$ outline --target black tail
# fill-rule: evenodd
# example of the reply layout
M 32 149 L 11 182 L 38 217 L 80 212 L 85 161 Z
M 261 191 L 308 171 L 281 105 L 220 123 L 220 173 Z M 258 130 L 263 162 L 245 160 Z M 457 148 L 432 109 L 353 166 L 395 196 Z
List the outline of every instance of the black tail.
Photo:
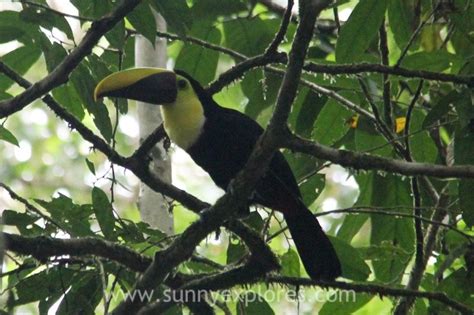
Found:
M 315 280 L 333 280 L 342 274 L 341 265 L 337 255 L 330 241 L 320 226 L 318 221 L 310 211 L 306 207 L 303 209 L 299 209 L 290 214 L 285 215 L 285 219 L 304 266 L 309 276 Z

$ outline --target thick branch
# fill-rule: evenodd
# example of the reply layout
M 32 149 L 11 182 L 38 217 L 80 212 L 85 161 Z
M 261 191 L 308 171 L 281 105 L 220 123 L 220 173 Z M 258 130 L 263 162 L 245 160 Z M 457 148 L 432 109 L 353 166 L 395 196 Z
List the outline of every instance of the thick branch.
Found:
M 135 271 L 144 271 L 151 262 L 151 259 L 135 252 L 127 247 L 119 245 L 115 243 L 96 238 L 88 237 L 73 239 L 64 239 L 45 237 L 35 237 L 31 238 L 7 233 L 3 233 L 6 249 L 22 255 L 30 255 L 43 262 L 50 257 L 68 255 L 74 256 L 95 255 L 115 261 Z
M 324 288 L 331 288 L 343 290 L 367 293 L 375 295 L 384 296 L 412 297 L 429 299 L 438 301 L 464 314 L 472 314 L 472 309 L 465 305 L 448 297 L 445 293 L 439 292 L 432 292 L 411 290 L 395 288 L 380 285 L 364 284 L 350 283 L 339 281 L 328 282 L 316 281 L 310 279 L 276 276 L 268 276 L 266 279 L 268 283 L 297 286 L 318 286 Z
M 139 4 L 141 0 L 127 0 L 118 5 L 115 10 L 93 23 L 91 27 L 79 45 L 50 73 L 46 77 L 32 85 L 23 92 L 11 99 L 0 102 L 0 119 L 20 110 L 38 98 L 47 93 L 54 88 L 64 83 L 68 80 L 69 75 L 90 52 L 102 36 L 111 29 L 119 21 Z
M 327 160 L 339 165 L 359 170 L 378 170 L 412 176 L 428 176 L 442 178 L 474 178 L 474 165 L 443 166 L 434 164 L 414 162 L 408 162 L 400 160 L 381 157 L 368 154 L 345 150 L 338 150 L 309 140 L 303 139 L 295 135 L 288 134 L 283 141 L 282 146 L 300 152 L 306 153 L 320 159 Z

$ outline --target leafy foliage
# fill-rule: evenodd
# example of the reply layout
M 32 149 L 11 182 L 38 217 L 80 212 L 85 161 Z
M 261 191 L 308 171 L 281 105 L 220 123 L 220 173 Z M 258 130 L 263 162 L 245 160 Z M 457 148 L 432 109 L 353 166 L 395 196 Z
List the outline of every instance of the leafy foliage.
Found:
M 363 0 L 359 1 L 338 1 L 330 8 L 323 11 L 305 62 L 332 67 L 347 65 L 347 71 L 337 75 L 306 71 L 288 120 L 290 129 L 300 136 L 334 148 L 363 152 L 392 159 L 406 159 L 399 149 L 408 143 L 413 161 L 441 165 L 474 165 L 474 108 L 472 91 L 474 38 L 474 5 L 468 0 L 444 1 Z M 435 234 L 429 260 L 421 278 L 420 290 L 445 292 L 448 297 L 474 308 L 472 292 L 473 263 L 474 179 L 428 179 L 430 186 L 418 176 L 422 193 L 415 197 L 408 177 L 382 172 L 330 171 L 328 176 L 318 173 L 326 162 L 301 153 L 284 152 L 299 182 L 305 204 L 320 213 L 329 197 L 335 199 L 337 208 L 354 207 L 341 216 L 320 216 L 324 226 L 331 225 L 331 239 L 341 259 L 344 278 L 364 284 L 379 284 L 404 287 L 413 267 L 416 248 L 413 200 L 419 197 L 421 204 L 422 230 L 426 236 L 441 220 L 443 224 Z M 5 152 L 0 167 L 0 180 L 30 200 L 12 195 L 19 203 L 2 200 L 2 220 L 6 230 L 27 237 L 47 237 L 106 240 L 149 258 L 170 244 L 170 238 L 138 220 L 133 200 L 136 183 L 126 178 L 131 174 L 111 170 L 108 159 L 91 149 L 77 133 L 73 133 L 49 111 L 43 111 L 39 96 L 38 103 L 0 122 L 0 151 Z M 235 0 L 175 1 L 148 0 L 142 2 L 109 32 L 51 94 L 64 110 L 81 121 L 124 156 L 130 154 L 137 146 L 117 123 L 129 111 L 126 104 L 118 102 L 115 107 L 93 100 L 93 91 L 97 82 L 108 74 L 134 65 L 134 34 L 141 34 L 153 44 L 157 35 L 153 8 L 165 18 L 169 33 L 181 38 L 170 40 L 169 54 L 175 67 L 187 71 L 204 85 L 212 84 L 218 76 L 242 60 L 263 54 L 280 27 L 281 14 L 258 1 Z M 7 272 L 1 275 L 5 289 L 1 298 L 7 311 L 34 310 L 43 315 L 54 309 L 59 314 L 92 314 L 117 305 L 122 300 L 114 298 L 131 291 L 139 276 L 138 272 L 109 259 L 86 255 L 64 255 L 34 258 L 20 256 L 6 258 Z M 68 17 L 43 1 L 19 2 L 0 12 L 0 44 L 8 44 L 0 52 L 2 63 L 20 75 L 36 81 L 54 72 L 92 23 L 117 7 L 117 1 L 71 0 L 76 17 Z M 281 75 L 260 67 L 246 70 L 243 76 L 214 96 L 222 105 L 243 111 L 263 125 L 267 125 L 280 89 Z M 240 238 L 220 236 L 220 245 L 202 244 L 197 252 L 207 259 L 187 261 L 176 270 L 185 276 L 195 277 L 237 266 L 248 258 L 249 250 Z M 305 273 L 295 249 L 280 230 L 279 218 L 259 209 L 243 220 L 254 230 L 262 235 L 279 255 L 282 276 L 304 277 Z M 369 311 L 381 313 L 390 311 L 398 300 L 393 296 L 381 301 L 372 294 L 358 292 L 354 301 L 305 301 L 305 308 L 318 308 L 322 314 L 340 314 Z M 237 300 L 229 302 L 236 314 L 279 314 L 280 301 L 265 301 L 264 295 L 246 288 L 238 291 Z M 389 63 L 413 71 L 408 75 L 390 75 L 386 83 L 381 73 L 363 72 L 352 75 L 352 66 L 382 63 L 380 45 L 387 46 Z M 416 314 L 451 312 L 445 304 L 432 300 L 418 300 L 413 308 Z M 2 74 L 0 78 L 0 101 L 22 92 L 10 77 Z M 425 71 L 470 78 L 471 85 L 423 77 Z M 181 232 L 196 218 L 177 205 L 177 230 Z M 297 26 L 291 21 L 279 51 L 288 54 Z M 335 93 L 373 115 L 377 121 L 353 111 L 330 94 Z M 358 198 L 351 195 L 355 190 L 334 181 L 330 174 L 357 182 Z M 394 120 L 388 123 L 383 114 L 389 106 Z M 387 42 L 379 44 L 381 27 L 387 34 Z M 167 287 L 163 285 L 154 292 L 161 299 Z M 181 314 L 183 310 L 180 304 L 167 312 Z M 114 193 L 123 189 L 122 196 L 107 193 L 110 182 Z M 321 93 L 312 88 L 315 83 L 330 93 Z M 395 125 L 396 118 L 401 123 L 398 130 L 382 127 Z M 419 96 L 415 91 L 421 79 L 425 79 Z M 430 190 L 435 190 L 442 198 L 434 201 Z M 275 62 L 267 65 L 284 70 L 284 65 Z M 188 38 L 200 39 L 209 45 L 200 45 Z M 334 16 L 339 11 L 340 26 Z M 363 92 L 361 81 L 367 88 L 368 94 Z

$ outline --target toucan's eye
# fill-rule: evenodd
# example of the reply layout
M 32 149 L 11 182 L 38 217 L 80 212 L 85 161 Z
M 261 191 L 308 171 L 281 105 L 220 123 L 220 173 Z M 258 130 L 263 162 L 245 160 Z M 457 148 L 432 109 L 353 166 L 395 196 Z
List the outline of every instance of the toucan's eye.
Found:
M 179 79 L 181 80 L 178 80 L 177 85 L 178 83 L 178 88 L 181 89 L 182 89 L 186 88 L 187 84 L 187 81 L 183 79 Z

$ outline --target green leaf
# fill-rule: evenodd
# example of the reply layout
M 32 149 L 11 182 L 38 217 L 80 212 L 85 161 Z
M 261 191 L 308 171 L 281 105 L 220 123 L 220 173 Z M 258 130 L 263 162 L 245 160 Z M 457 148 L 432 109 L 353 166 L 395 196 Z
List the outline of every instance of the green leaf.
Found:
M 191 12 L 195 20 L 208 20 L 212 21 L 216 20 L 220 16 L 228 16 L 233 14 L 237 14 L 240 12 L 248 10 L 245 4 L 240 0 L 219 0 L 219 5 L 216 5 L 215 0 L 200 0 L 195 2 L 191 9 Z
M 100 301 L 102 296 L 102 285 L 99 274 L 92 272 L 84 272 L 77 274 L 72 283 L 71 288 L 64 297 L 60 304 L 56 314 L 60 315 L 79 314 L 95 314 L 95 309 Z
M 323 190 L 325 186 L 325 175 L 321 174 L 315 174 L 300 184 L 299 186 L 303 199 L 304 204 L 311 205 L 316 199 Z
M 30 24 L 24 23 L 20 20 L 20 13 L 15 11 L 10 11 L 6 10 L 4 11 L 0 11 L 0 44 L 9 42 L 15 40 L 19 41 L 26 44 L 32 44 L 32 39 L 35 38 L 38 33 L 39 28 Z
M 20 13 L 20 17 L 22 21 L 29 23 L 36 26 L 40 26 L 52 32 L 54 28 L 61 31 L 70 39 L 74 38 L 72 30 L 69 24 L 64 16 L 56 14 L 49 10 L 35 6 L 29 7 L 24 7 Z
M 229 244 L 227 250 L 227 258 L 226 263 L 229 264 L 237 262 L 240 259 L 244 256 L 247 252 L 246 248 L 242 243 L 238 242 L 234 244 L 229 239 Z
M 101 101 L 96 103 L 93 98 L 93 93 L 96 82 L 86 66 L 80 64 L 71 75 L 71 81 L 79 97 L 89 113 L 93 116 L 94 122 L 97 127 L 106 140 L 110 141 L 112 134 L 112 126 L 106 106 Z
M 345 278 L 359 281 L 363 281 L 367 279 L 370 274 L 370 267 L 366 264 L 359 251 L 344 241 L 336 237 L 328 236 L 336 251 L 340 260 L 342 269 L 342 276 Z
M 412 54 L 405 57 L 402 62 L 402 66 L 410 69 L 441 72 L 449 68 L 451 63 L 456 59 L 456 56 L 445 51 L 437 50 L 439 51 L 427 52 L 423 51 Z
M 392 157 L 392 149 L 391 145 L 388 145 L 387 140 L 376 131 L 372 123 L 363 117 L 360 117 L 358 121 L 357 127 L 355 130 L 355 143 L 357 151 L 364 152 L 370 152 L 370 154 L 375 154 L 386 157 Z
M 38 40 L 39 44 L 44 55 L 46 65 L 48 72 L 52 72 L 63 60 L 67 56 L 67 52 L 62 46 L 57 43 L 51 43 L 49 39 L 43 33 Z
M 236 305 L 236 315 L 247 315 L 251 314 L 266 315 L 274 315 L 274 312 L 270 306 L 263 297 L 252 291 L 247 292 L 239 295 L 238 299 L 238 303 Z
M 349 214 L 345 216 L 344 221 L 337 233 L 337 237 L 346 241 L 350 243 L 353 238 L 360 230 L 369 217 L 368 214 Z M 371 172 L 366 174 L 359 174 L 355 176 L 356 180 L 358 184 L 360 193 L 357 201 L 354 206 L 366 206 L 371 204 L 372 197 L 373 181 L 373 176 Z
M 85 113 L 84 109 L 81 105 L 81 100 L 74 87 L 69 81 L 68 83 L 60 86 L 52 91 L 52 93 L 56 101 L 60 104 L 69 112 L 81 121 L 84 117 Z
M 112 206 L 108 199 L 107 195 L 98 187 L 94 187 L 92 190 L 92 203 L 97 220 L 102 231 L 104 235 L 107 239 L 115 239 L 114 229 L 115 225 L 115 219 Z
M 472 102 L 472 92 L 468 89 L 466 89 L 462 91 L 461 90 L 459 99 L 454 103 L 455 108 L 459 118 L 459 128 L 461 129 L 458 133 L 466 134 L 467 133 L 473 133 L 471 125 L 474 118 L 474 105 Z
M 135 29 L 139 33 L 143 35 L 147 39 L 148 39 L 153 46 L 155 45 L 155 40 L 157 27 L 155 18 L 147 1 L 146 1 L 139 4 L 132 12 L 127 15 L 127 18 L 130 23 Z
M 422 132 L 418 132 L 409 138 L 412 155 L 415 161 L 420 162 L 435 163 L 437 156 L 438 151 L 437 148 L 429 134 L 427 130 Z M 411 132 L 415 132 L 421 130 L 423 122 L 425 118 L 424 114 L 419 110 L 415 109 L 417 110 L 413 110 L 411 119 L 410 128 Z
M 435 124 L 439 120 L 446 114 L 448 113 L 452 104 L 460 100 L 461 96 L 457 91 L 454 90 L 437 100 L 435 104 L 428 113 L 423 122 L 422 127 L 424 129 L 428 128 Z
M 341 301 L 334 297 L 329 297 L 327 301 L 323 306 L 319 312 L 319 315 L 349 314 L 353 314 L 354 313 L 368 303 L 374 296 L 369 294 L 363 293 L 355 293 L 353 298 L 345 299 Z M 339 292 L 334 295 L 340 296 Z M 349 298 L 352 295 L 348 295 Z
M 51 218 L 56 222 L 68 233 L 74 237 L 87 236 L 91 236 L 95 234 L 90 229 L 89 216 L 93 213 L 91 205 L 77 205 L 68 197 L 61 194 L 58 197 L 54 198 L 50 201 L 38 200 L 34 200 L 51 214 Z
M 10 143 L 19 147 L 19 143 L 15 136 L 7 129 L 1 125 L 0 126 L 0 140 L 2 140 Z
M 78 10 L 80 16 L 84 16 L 90 18 L 98 18 L 109 12 L 111 9 L 111 0 L 101 1 L 79 0 L 71 0 L 71 2 Z
M 203 85 L 205 85 L 215 78 L 219 57 L 219 53 L 197 45 L 187 43 L 180 52 L 176 60 L 175 68 L 186 71 L 188 73 Z M 208 25 L 200 23 L 194 23 L 191 32 L 192 35 L 211 43 L 220 43 L 221 35 L 220 31 L 211 25 Z
M 262 231 L 264 224 L 264 222 L 261 216 L 258 212 L 259 211 L 252 211 L 249 215 L 242 220 L 242 221 L 248 225 L 252 228 L 259 233 Z
M 274 104 L 280 84 L 281 78 L 269 73 L 262 73 L 262 71 L 258 69 L 247 71 L 241 83 L 241 87 L 243 92 L 248 99 L 248 102 L 245 108 L 245 114 L 255 119 L 266 108 Z
M 285 276 L 296 277 L 300 277 L 301 273 L 300 272 L 300 262 L 298 254 L 295 250 L 289 248 L 287 252 L 281 256 L 281 264 L 282 268 L 281 270 L 281 274 Z
M 294 128 L 297 133 L 304 137 L 310 137 L 312 130 L 314 124 L 320 112 L 326 103 L 329 97 L 323 95 L 317 94 L 309 90 L 298 112 Z
M 357 4 L 346 23 L 342 26 L 336 47 L 336 59 L 338 63 L 350 63 L 355 61 L 364 53 L 378 33 L 379 29 L 384 18 L 385 12 L 387 5 L 387 0 L 360 0 Z
M 452 299 L 456 301 L 462 301 L 462 303 L 470 307 L 471 307 L 471 311 L 474 307 L 474 298 L 472 294 L 474 291 L 474 283 L 472 280 L 472 274 L 465 270 L 466 269 L 461 268 L 453 272 L 448 276 L 441 281 L 438 286 L 434 291 L 443 292 Z M 450 312 L 446 312 L 446 305 L 434 301 L 429 304 L 434 307 L 432 309 L 430 306 L 430 314 L 447 314 Z M 445 309 L 444 313 L 439 311 Z
M 454 144 L 454 148 L 455 164 L 463 165 L 464 164 L 474 164 L 474 156 L 473 152 L 474 144 L 474 132 L 470 131 L 469 128 L 459 129 L 456 133 Z M 463 219 L 468 226 L 472 227 L 474 224 L 474 179 L 460 179 L 458 186 L 458 191 L 459 203 Z
M 232 49 L 242 53 L 248 56 L 253 56 L 262 53 L 272 40 L 279 26 L 279 20 L 276 19 L 272 20 L 263 20 L 259 17 L 255 17 L 250 20 L 236 19 L 224 23 L 225 43 L 226 46 Z
M 180 35 L 185 35 L 193 21 L 194 16 L 192 15 L 188 6 L 185 0 L 162 1 L 160 0 L 152 0 L 151 5 L 162 15 L 165 20 L 170 31 L 174 32 Z
M 2 215 L 2 223 L 5 225 L 11 225 L 24 227 L 33 223 L 37 221 L 39 218 L 27 212 L 23 213 L 20 213 L 16 211 L 5 209 L 7 210 L 3 210 Z
M 19 74 L 23 75 L 32 67 L 41 55 L 41 51 L 38 47 L 31 45 L 27 45 L 16 49 L 1 57 L 2 62 L 3 62 L 13 69 Z
M 371 244 L 374 245 L 392 246 L 400 249 L 404 256 L 390 257 L 383 256 L 373 262 L 375 274 L 378 280 L 386 282 L 400 280 L 414 250 L 414 241 L 415 237 L 414 232 L 413 223 L 410 218 L 395 218 L 391 216 L 379 214 L 371 214 Z M 411 192 L 408 181 L 394 175 L 388 174 L 384 176 L 375 175 L 373 182 L 372 206 L 385 208 L 396 207 L 398 212 L 412 213 L 412 203 Z M 398 208 L 403 205 L 407 208 Z
M 463 220 L 464 220 L 467 226 L 472 227 L 474 224 L 474 179 L 462 179 L 459 181 L 458 190 L 459 202 L 462 213 Z
M 93 163 L 94 162 L 92 162 L 86 158 L 85 161 L 88 168 L 90 172 L 94 175 L 96 175 L 95 171 L 95 167 Z
M 28 303 L 45 299 L 59 293 L 64 293 L 64 290 L 68 288 L 71 282 L 72 277 L 76 271 L 75 271 L 61 267 L 53 267 L 38 273 L 37 273 L 26 278 L 19 282 L 16 286 L 17 299 L 15 300 L 14 305 L 22 305 Z
M 414 3 L 410 0 L 389 0 L 388 7 L 388 18 L 390 27 L 394 36 L 395 41 L 397 45 L 401 50 L 405 48 L 414 30 L 413 28 L 414 22 L 414 9 L 413 5 Z M 413 46 L 410 47 L 413 49 Z
M 331 145 L 339 139 L 345 134 L 346 134 L 349 128 L 348 124 L 346 123 L 348 119 L 352 117 L 352 113 L 344 107 L 339 104 L 334 100 L 330 99 L 323 108 L 319 114 L 314 125 L 314 128 L 312 138 L 316 140 L 320 143 L 326 145 Z
M 124 47 L 125 41 L 125 36 L 126 34 L 125 29 L 125 25 L 124 20 L 121 20 L 108 32 L 105 35 L 105 37 L 112 47 L 117 49 L 120 50 Z

